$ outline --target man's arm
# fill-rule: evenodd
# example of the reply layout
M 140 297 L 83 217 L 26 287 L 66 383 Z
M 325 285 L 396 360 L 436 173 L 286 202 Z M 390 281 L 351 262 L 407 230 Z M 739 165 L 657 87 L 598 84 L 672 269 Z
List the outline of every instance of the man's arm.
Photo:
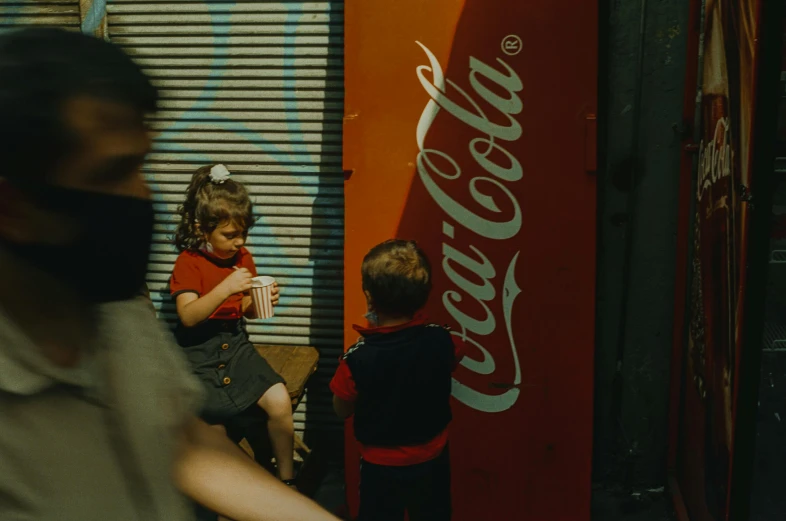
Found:
M 254 462 L 226 437 L 200 420 L 195 419 L 187 426 L 173 473 L 176 485 L 184 494 L 213 511 L 237 521 L 339 521 L 335 517 L 324 510 L 311 500 L 289 488 Z

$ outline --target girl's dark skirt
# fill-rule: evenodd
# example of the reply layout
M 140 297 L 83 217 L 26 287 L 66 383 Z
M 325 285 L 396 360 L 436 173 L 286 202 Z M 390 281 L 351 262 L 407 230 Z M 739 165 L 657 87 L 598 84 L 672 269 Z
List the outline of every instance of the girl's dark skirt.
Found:
M 178 343 L 183 347 L 194 372 L 202 381 L 207 391 L 206 401 L 201 415 L 205 421 L 212 424 L 222 424 L 253 406 L 273 386 L 279 383 L 285 383 L 283 378 L 273 370 L 264 358 L 259 354 L 250 341 L 245 326 L 244 320 L 208 320 L 195 327 L 189 328 L 179 325 L 175 332 Z

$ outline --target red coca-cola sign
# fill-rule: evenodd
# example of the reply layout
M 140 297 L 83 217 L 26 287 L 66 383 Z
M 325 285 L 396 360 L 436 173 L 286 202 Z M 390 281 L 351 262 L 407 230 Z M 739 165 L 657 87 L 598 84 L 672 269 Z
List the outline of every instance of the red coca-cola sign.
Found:
M 523 214 L 519 197 L 512 191 L 523 179 L 523 167 L 514 154 L 523 131 L 516 117 L 522 113 L 523 103 L 519 95 L 524 85 L 518 73 L 501 57 L 492 65 L 470 56 L 465 81 L 448 79 L 437 57 L 422 42 L 417 42 L 428 62 L 416 68 L 418 80 L 429 98 L 418 121 L 415 134 L 418 146 L 416 183 L 398 233 L 399 237 L 416 237 L 436 263 L 435 286 L 443 291 L 435 295 L 430 307 L 433 314 L 453 325 L 457 333 L 470 347 L 470 353 L 462 362 L 463 369 L 454 381 L 454 398 L 474 410 L 489 413 L 500 413 L 513 407 L 519 397 L 522 374 L 513 321 L 516 301 L 521 293 L 517 280 L 522 243 L 516 240 L 522 232 Z M 429 216 L 437 226 L 423 227 L 423 213 L 412 204 L 432 209 Z M 472 89 L 465 90 L 459 83 L 468 83 Z M 419 195 L 425 190 L 428 200 Z
M 454 377 L 451 441 L 455 519 L 459 521 L 502 519 L 587 520 L 589 516 L 594 328 L 595 232 L 594 129 L 596 69 L 594 2 L 556 5 L 551 2 L 450 1 L 422 2 L 408 0 L 394 3 L 348 5 L 346 48 L 347 94 L 345 128 L 345 168 L 352 172 L 346 184 L 346 320 L 348 326 L 365 313 L 358 271 L 363 255 L 372 245 L 392 237 L 415 239 L 427 252 L 434 268 L 434 288 L 427 311 L 435 321 L 448 324 L 470 349 Z M 347 484 L 350 504 L 357 506 L 357 454 L 350 429 L 348 433 Z M 347 344 L 355 340 L 348 327 Z

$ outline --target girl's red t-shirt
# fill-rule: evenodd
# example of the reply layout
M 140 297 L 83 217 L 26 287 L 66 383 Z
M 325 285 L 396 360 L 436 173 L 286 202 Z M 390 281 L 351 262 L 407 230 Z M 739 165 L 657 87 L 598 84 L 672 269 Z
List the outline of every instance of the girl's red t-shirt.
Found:
M 175 263 L 170 282 L 170 289 L 173 299 L 181 294 L 191 292 L 201 297 L 210 292 L 225 279 L 234 272 L 234 267 L 242 267 L 248 269 L 254 277 L 258 276 L 252 254 L 243 246 L 234 258 L 223 260 L 213 258 L 200 251 L 185 251 L 180 254 Z M 208 318 L 223 320 L 231 320 L 243 318 L 242 301 L 243 294 L 233 294 Z

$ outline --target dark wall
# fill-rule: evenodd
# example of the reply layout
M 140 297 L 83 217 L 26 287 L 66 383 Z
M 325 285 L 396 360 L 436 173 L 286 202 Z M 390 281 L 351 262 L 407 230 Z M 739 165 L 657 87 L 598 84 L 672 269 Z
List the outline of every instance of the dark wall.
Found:
M 601 66 L 600 75 L 603 168 L 598 171 L 599 220 L 598 285 L 594 472 L 596 481 L 622 484 L 629 487 L 662 486 L 665 480 L 667 412 L 674 292 L 675 248 L 681 124 L 684 89 L 688 3 L 684 0 L 601 0 Z

